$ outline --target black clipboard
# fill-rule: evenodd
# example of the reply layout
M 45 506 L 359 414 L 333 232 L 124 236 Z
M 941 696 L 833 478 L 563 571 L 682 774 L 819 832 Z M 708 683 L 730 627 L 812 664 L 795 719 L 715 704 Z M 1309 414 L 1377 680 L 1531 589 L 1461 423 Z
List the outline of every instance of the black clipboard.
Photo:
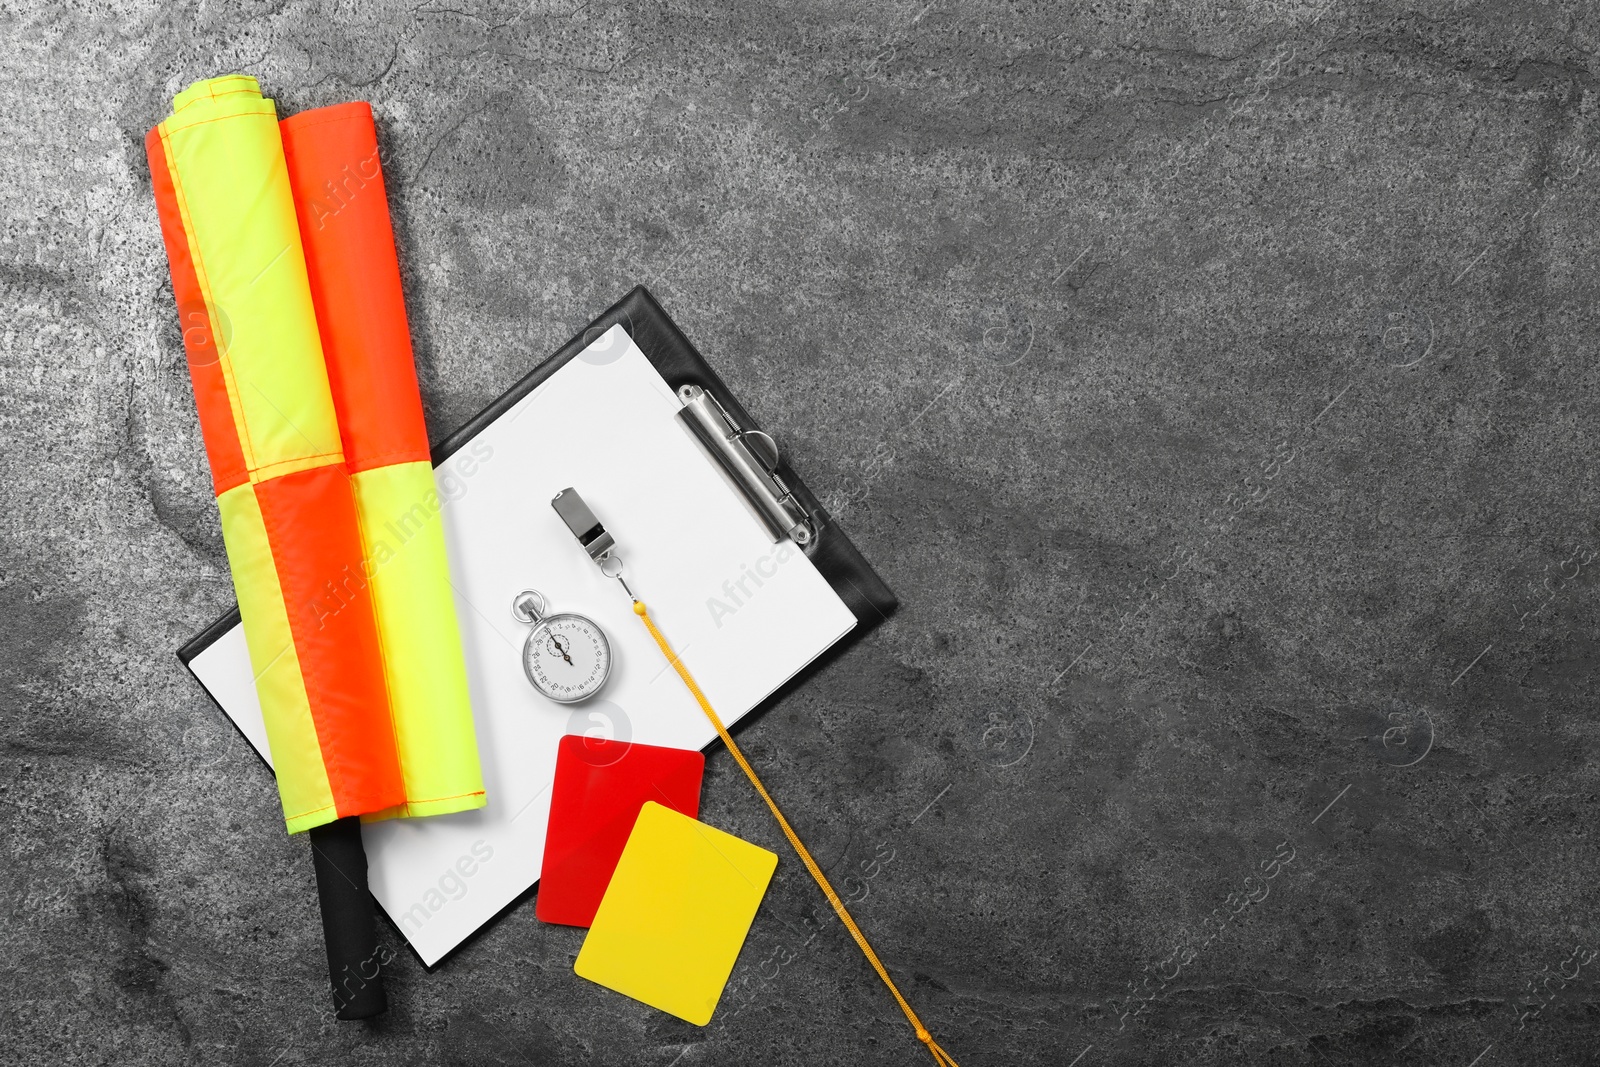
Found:
M 743 432 L 760 431 L 759 425 L 644 286 L 636 287 L 472 418 L 432 447 L 432 463 L 436 468 L 473 441 L 477 435 L 613 326 L 620 324 L 674 392 L 686 385 L 698 386 L 712 396 L 727 415 Z M 828 665 L 856 639 L 889 617 L 898 605 L 896 597 L 779 453 L 775 472 L 807 515 L 815 534 L 802 549 L 857 620 L 854 628 L 749 712 L 731 730 L 736 733 Z M 179 648 L 177 656 L 187 670 L 195 657 L 241 623 L 240 614 L 236 606 Z M 537 888 L 537 882 L 430 967 L 412 950 L 418 964 L 430 972 L 476 938 L 504 914 L 523 903 Z M 410 941 L 385 912 L 399 939 L 410 948 Z M 706 752 L 722 746 L 720 740 L 711 741 Z

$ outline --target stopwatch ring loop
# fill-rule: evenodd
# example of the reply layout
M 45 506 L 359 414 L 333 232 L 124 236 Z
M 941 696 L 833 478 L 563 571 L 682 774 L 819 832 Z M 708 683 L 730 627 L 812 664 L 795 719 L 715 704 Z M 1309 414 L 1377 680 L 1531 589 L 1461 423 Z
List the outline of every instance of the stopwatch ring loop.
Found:
M 547 614 L 548 603 L 543 594 L 536 590 L 527 589 L 518 593 L 512 600 L 511 613 L 517 621 L 526 624 L 535 624 Z M 530 601 L 537 601 L 537 606 L 533 605 Z

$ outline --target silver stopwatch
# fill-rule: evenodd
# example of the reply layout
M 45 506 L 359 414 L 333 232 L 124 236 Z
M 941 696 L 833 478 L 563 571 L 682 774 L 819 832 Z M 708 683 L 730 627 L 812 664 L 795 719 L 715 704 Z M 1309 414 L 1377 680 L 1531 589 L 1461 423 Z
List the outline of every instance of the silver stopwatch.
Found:
M 603 630 L 592 619 L 574 612 L 548 614 L 546 598 L 536 590 L 524 590 L 512 599 L 512 614 L 518 621 L 533 626 L 522 649 L 522 664 L 530 683 L 543 695 L 556 702 L 567 704 L 586 700 L 600 691 L 609 676 L 613 660 L 610 644 Z

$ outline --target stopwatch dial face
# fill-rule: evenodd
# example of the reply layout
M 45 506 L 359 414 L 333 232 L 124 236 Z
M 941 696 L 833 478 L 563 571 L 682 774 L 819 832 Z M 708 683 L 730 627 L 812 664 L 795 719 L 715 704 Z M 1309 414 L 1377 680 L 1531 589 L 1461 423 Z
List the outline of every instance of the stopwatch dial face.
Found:
M 576 614 L 560 614 L 546 617 L 530 633 L 523 650 L 523 664 L 530 682 L 547 697 L 560 703 L 571 703 L 583 700 L 597 693 L 608 677 L 612 661 L 611 651 L 606 636 L 592 620 Z

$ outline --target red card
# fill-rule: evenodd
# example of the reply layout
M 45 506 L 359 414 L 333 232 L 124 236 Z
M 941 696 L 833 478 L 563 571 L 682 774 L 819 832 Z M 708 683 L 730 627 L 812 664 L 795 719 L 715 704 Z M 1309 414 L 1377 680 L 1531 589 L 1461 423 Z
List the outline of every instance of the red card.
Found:
M 644 802 L 652 801 L 696 819 L 705 757 L 699 752 L 569 734 L 560 741 L 540 883 L 536 900 L 536 916 L 540 921 L 584 927 L 590 926 Z

